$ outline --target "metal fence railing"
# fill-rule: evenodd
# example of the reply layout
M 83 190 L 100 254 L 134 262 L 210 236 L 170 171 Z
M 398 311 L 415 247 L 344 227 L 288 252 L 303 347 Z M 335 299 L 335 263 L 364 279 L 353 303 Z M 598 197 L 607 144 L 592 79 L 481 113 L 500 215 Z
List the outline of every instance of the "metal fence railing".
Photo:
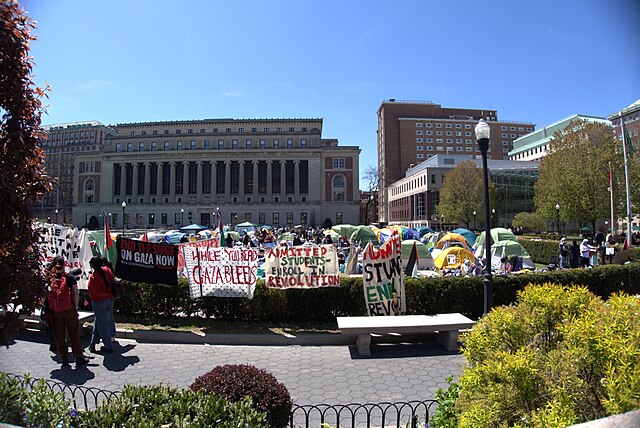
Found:
M 430 418 L 438 404 L 436 400 L 419 401 L 370 403 L 362 404 L 358 403 L 340 404 L 293 405 L 289 424 L 289 428 L 299 428 L 318 427 L 323 423 L 339 428 L 372 427 L 421 428 L 427 426 Z M 66 384 L 58 381 L 45 379 L 46 386 L 55 392 L 59 392 L 72 402 L 75 409 L 80 410 L 89 410 L 94 409 L 103 402 L 115 399 L 119 396 L 119 391 L 110 391 L 97 388 Z M 39 379 L 26 376 L 8 373 L 8 377 L 17 379 L 25 390 L 32 390 Z

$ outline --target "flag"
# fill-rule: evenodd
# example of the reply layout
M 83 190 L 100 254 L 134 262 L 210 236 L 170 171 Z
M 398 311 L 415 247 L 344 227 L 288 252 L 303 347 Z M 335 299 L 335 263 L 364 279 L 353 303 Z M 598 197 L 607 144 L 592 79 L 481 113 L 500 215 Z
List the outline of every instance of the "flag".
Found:
M 408 261 L 405 270 L 405 276 L 415 276 L 417 269 L 418 262 L 417 245 L 415 241 Z
M 224 240 L 223 231 L 223 227 L 222 218 L 218 207 L 217 206 L 216 211 L 216 216 L 218 224 L 219 234 L 219 241 L 218 246 L 221 247 L 223 246 L 223 238 Z
M 142 242 L 148 242 L 148 237 L 146 229 L 141 239 Z
M 622 250 L 625 251 L 629 250 L 629 243 L 627 239 L 628 238 L 625 238 Z
M 105 239 L 104 246 L 103 250 L 108 254 L 109 248 L 113 247 L 113 243 L 110 232 L 109 227 L 108 221 L 104 221 L 104 229 Z M 106 215 L 105 218 L 106 220 Z
M 357 246 L 351 245 L 347 262 L 345 269 L 345 274 L 349 275 L 354 273 L 357 265 L 358 254 L 360 253 L 361 248 L 358 244 Z

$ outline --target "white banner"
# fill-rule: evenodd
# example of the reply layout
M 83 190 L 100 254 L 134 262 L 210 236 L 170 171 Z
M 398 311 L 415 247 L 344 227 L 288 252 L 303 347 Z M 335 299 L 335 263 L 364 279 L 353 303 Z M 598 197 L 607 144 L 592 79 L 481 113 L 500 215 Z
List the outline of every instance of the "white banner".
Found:
M 252 299 L 257 279 L 257 271 L 258 253 L 255 249 L 183 246 L 182 249 L 185 260 L 191 298 L 195 298 L 207 296 L 224 297 L 243 297 Z
M 378 250 L 369 242 L 363 252 L 363 285 L 366 309 L 369 316 L 383 316 L 404 314 L 406 310 L 404 283 L 404 273 L 402 269 L 401 248 L 400 237 L 396 234 L 389 238 Z
M 297 246 L 289 248 L 279 247 L 265 250 L 265 266 L 266 288 L 301 288 L 340 287 L 340 274 L 337 253 L 335 245 L 315 245 L 311 246 Z
M 88 277 L 91 270 L 89 262 L 93 254 L 87 236 L 87 229 L 82 229 L 70 228 L 65 226 L 46 223 L 35 222 L 34 226 L 40 233 L 40 240 L 38 244 L 43 257 L 41 261 L 44 268 L 55 256 L 60 256 L 64 258 L 65 262 L 65 270 L 68 271 L 78 268 L 83 269 L 77 286 L 81 289 L 87 289 Z

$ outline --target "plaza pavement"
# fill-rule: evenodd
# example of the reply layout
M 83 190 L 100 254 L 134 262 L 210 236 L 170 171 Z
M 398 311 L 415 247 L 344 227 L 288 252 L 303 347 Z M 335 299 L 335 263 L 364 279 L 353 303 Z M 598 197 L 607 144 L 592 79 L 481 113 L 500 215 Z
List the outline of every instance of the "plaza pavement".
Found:
M 45 332 L 23 330 L 13 345 L 0 349 L 0 371 L 16 374 L 30 373 L 33 377 L 49 379 L 68 384 L 114 391 L 119 391 L 127 384 L 160 384 L 187 387 L 199 376 L 219 365 L 228 364 L 249 364 L 270 372 L 287 387 L 294 403 L 300 405 L 325 403 L 329 404 L 370 403 L 434 399 L 437 388 L 447 388 L 446 377 L 451 376 L 457 377 L 462 373 L 463 357 L 459 353 L 445 351 L 436 341 L 426 340 L 421 343 L 388 343 L 372 344 L 372 357 L 359 357 L 354 345 L 327 344 L 326 340 L 317 340 L 324 345 L 282 345 L 276 340 L 266 341 L 273 344 L 267 346 L 188 344 L 172 343 L 172 333 L 156 334 L 152 340 L 118 338 L 114 354 L 92 354 L 93 358 L 88 366 L 77 368 L 62 368 L 48 348 Z M 83 345 L 88 347 L 88 337 L 84 336 Z

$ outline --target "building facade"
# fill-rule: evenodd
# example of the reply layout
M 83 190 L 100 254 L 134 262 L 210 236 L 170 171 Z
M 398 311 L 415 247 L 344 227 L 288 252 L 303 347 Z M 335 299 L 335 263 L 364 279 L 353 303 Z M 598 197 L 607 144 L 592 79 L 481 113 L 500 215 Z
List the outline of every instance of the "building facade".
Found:
M 509 160 L 522 161 L 534 161 L 539 160 L 548 153 L 550 144 L 555 132 L 564 130 L 572 121 L 583 120 L 594 123 L 600 123 L 611 127 L 611 122 L 604 118 L 585 115 L 575 114 L 517 139 L 513 143 L 513 149 L 508 154 Z
M 90 153 L 96 154 L 101 151 L 107 136 L 113 134 L 114 130 L 96 121 L 90 121 L 43 126 L 46 136 L 40 143 L 40 148 L 45 152 L 45 170 L 47 174 L 55 179 L 53 191 L 45 194 L 40 204 L 33 212 L 34 217 L 65 223 L 72 220 L 72 215 L 74 184 L 74 161 L 76 155 Z
M 485 119 L 491 128 L 491 139 L 489 153 L 490 159 L 506 159 L 514 140 L 534 130 L 535 124 L 524 122 L 498 121 L 497 110 L 446 108 L 430 102 L 402 101 L 392 99 L 382 102 L 377 112 L 378 120 L 377 140 L 379 185 L 380 196 L 379 213 L 380 221 L 390 221 L 388 186 L 403 178 L 408 169 L 436 155 L 480 155 L 473 129 L 480 119 Z
M 482 169 L 482 159 L 473 155 L 444 155 L 440 154 L 432 157 L 407 171 L 406 176 L 389 186 L 389 223 L 406 225 L 414 227 L 419 225 L 455 228 L 456 224 L 439 216 L 436 207 L 439 202 L 439 192 L 444 182 L 446 174 L 462 162 L 472 160 Z M 488 164 L 490 179 L 495 185 L 498 195 L 495 218 L 496 225 L 508 226 L 518 212 L 530 212 L 534 210 L 534 186 L 538 176 L 539 162 L 532 162 L 489 159 Z M 483 206 L 478 206 L 477 213 L 483 213 Z M 471 227 L 481 226 L 477 224 Z
M 622 138 L 620 120 L 624 121 L 625 137 L 625 142 L 628 138 L 627 147 L 631 146 L 631 150 L 636 151 L 640 150 L 640 100 L 637 101 L 626 107 L 619 112 L 613 114 L 608 117 L 612 124 L 616 140 L 621 142 Z
M 224 223 L 233 225 L 247 221 L 262 225 L 286 226 L 303 225 L 320 226 L 327 220 L 333 224 L 358 222 L 359 216 L 359 148 L 355 146 L 339 146 L 337 139 L 322 139 L 322 119 L 213 119 L 207 120 L 135 123 L 113 125 L 115 133 L 107 138 L 102 152 L 78 156 L 75 161 L 74 224 L 101 223 L 102 215 L 109 216 L 113 227 L 180 227 L 188 223 L 213 224 L 213 214 L 219 209 Z

